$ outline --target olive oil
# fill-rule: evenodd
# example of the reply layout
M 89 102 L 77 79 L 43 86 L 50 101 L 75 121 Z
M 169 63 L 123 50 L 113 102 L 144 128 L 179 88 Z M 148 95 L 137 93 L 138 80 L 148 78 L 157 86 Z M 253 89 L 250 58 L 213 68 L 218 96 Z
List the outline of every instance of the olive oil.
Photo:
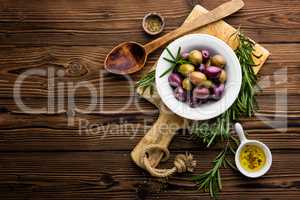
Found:
M 266 161 L 266 156 L 263 150 L 259 147 L 255 145 L 245 145 L 241 151 L 240 154 L 240 162 L 242 167 L 247 171 L 251 172 L 255 172 L 259 170 L 265 165 Z

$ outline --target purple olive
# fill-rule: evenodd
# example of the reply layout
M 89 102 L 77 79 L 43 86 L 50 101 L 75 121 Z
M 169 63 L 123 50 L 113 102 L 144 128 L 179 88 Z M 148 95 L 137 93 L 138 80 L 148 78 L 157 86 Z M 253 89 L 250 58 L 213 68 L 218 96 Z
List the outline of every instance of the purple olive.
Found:
M 201 73 L 202 71 L 202 74 L 205 70 L 205 65 L 204 64 L 200 64 L 199 68 L 198 68 Z
M 224 88 L 225 90 L 224 85 L 225 84 L 221 84 L 219 85 L 214 87 L 213 89 L 213 93 L 212 97 L 215 99 L 220 99 L 223 93 L 224 93 Z
M 204 73 L 207 77 L 212 78 L 217 78 L 220 73 L 221 73 L 221 69 L 218 67 L 212 66 L 208 66 L 210 67 L 206 67 Z
M 186 103 L 191 106 L 193 102 L 192 96 L 191 93 L 188 93 L 186 99 Z
M 208 89 L 204 87 L 196 87 L 195 89 L 194 87 L 193 94 L 193 98 L 200 99 L 207 99 L 209 96 L 209 89 Z
M 176 87 L 181 86 L 182 80 L 181 76 L 180 75 L 176 73 L 172 73 L 168 78 L 169 83 L 172 87 Z
M 177 100 L 184 102 L 186 99 L 186 93 L 182 87 L 181 86 L 177 87 L 174 91 L 174 95 Z
M 191 108 L 192 106 L 193 108 L 198 106 L 202 104 L 204 102 L 202 101 L 204 100 L 200 99 L 193 97 L 192 99 L 192 103 L 190 104 Z
M 203 61 L 207 61 L 210 57 L 210 54 L 208 50 L 202 50 L 202 53 Z
M 182 51 L 181 56 L 183 59 L 188 59 L 189 55 L 189 53 L 187 52 L 183 52 Z
M 201 99 L 196 98 L 191 94 L 193 93 L 191 93 L 187 95 L 186 102 L 189 106 L 193 108 L 198 106 L 202 103 Z

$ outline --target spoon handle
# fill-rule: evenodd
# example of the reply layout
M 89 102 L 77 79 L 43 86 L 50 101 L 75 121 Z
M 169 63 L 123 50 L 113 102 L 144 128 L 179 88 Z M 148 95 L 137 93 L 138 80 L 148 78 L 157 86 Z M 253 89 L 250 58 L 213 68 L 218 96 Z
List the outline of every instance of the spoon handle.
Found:
M 211 23 L 217 21 L 234 13 L 241 9 L 244 5 L 244 2 L 241 0 L 232 0 L 223 4 L 222 4 L 213 10 L 196 18 L 190 22 L 183 25 L 177 29 L 168 33 L 163 36 L 144 45 L 147 54 L 148 54 L 170 41 L 176 38 L 194 30 Z

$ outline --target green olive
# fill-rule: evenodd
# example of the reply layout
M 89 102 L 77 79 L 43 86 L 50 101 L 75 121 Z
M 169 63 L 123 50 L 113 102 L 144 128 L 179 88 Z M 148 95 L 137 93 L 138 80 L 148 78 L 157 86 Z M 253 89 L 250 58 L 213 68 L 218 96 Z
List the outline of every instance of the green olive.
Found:
M 188 78 L 185 78 L 182 82 L 182 86 L 185 90 L 190 91 L 192 88 L 192 84 Z
M 180 64 L 178 71 L 185 76 L 187 76 L 187 75 L 195 70 L 195 67 L 191 64 L 182 64 L 181 66 Z
M 218 54 L 214 56 L 211 58 L 211 63 L 213 66 L 217 66 L 223 68 L 224 68 L 224 67 L 226 63 L 225 58 L 221 55 Z
M 213 82 L 209 80 L 206 80 L 202 82 L 201 85 L 207 88 L 212 88 L 213 86 Z
M 208 80 L 207 79 L 205 75 L 206 74 L 204 74 L 200 72 L 197 71 L 190 73 L 189 77 L 191 82 L 195 85 L 201 85 L 203 82 L 204 81 Z
M 189 58 L 188 56 L 189 61 L 191 61 L 194 65 L 198 65 L 202 63 L 203 57 L 202 59 L 202 54 L 201 52 L 197 50 L 194 50 L 189 53 Z
M 223 83 L 227 80 L 227 76 L 225 70 L 222 70 L 219 76 L 219 80 L 222 84 Z

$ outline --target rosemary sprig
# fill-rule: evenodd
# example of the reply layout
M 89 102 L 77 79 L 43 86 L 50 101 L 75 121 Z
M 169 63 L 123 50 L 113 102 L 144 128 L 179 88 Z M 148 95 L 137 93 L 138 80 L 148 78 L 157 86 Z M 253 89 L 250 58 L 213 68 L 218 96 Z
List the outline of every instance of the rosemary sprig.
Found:
M 150 95 L 152 95 L 153 94 L 155 78 L 155 70 L 152 71 L 148 73 L 144 76 L 136 83 L 136 87 L 138 87 L 142 88 L 142 92 L 143 94 L 148 87 L 150 90 Z
M 230 134 L 229 131 L 230 124 L 240 116 L 251 116 L 257 108 L 257 105 L 255 97 L 255 93 L 257 78 L 252 68 L 255 64 L 252 56 L 254 51 L 255 44 L 248 38 L 241 33 L 237 34 L 239 41 L 239 45 L 235 52 L 240 62 L 242 70 L 242 76 L 243 76 L 241 88 L 239 95 L 237 99 L 234 103 L 228 110 L 218 117 L 211 122 L 206 121 L 199 124 L 193 125 L 197 128 L 192 128 L 191 132 L 205 144 L 209 147 L 215 140 L 219 139 L 223 140 L 228 138 Z
M 214 198 L 217 196 L 219 191 L 222 190 L 221 171 L 220 172 L 221 167 L 227 168 L 228 166 L 235 169 L 235 166 L 230 162 L 226 156 L 230 151 L 230 143 L 228 142 L 225 147 L 216 157 L 213 161 L 213 168 L 206 172 L 200 175 L 196 176 L 193 177 L 193 180 L 199 184 L 199 189 L 209 192 L 211 197 Z
M 235 52 L 240 62 L 242 70 L 242 76 L 243 76 L 241 88 L 239 96 L 232 106 L 224 113 L 218 117 L 212 122 L 204 122 L 200 124 L 193 125 L 191 131 L 194 136 L 208 147 L 217 142 L 224 141 L 225 139 L 237 143 L 236 139 L 230 135 L 230 126 L 239 116 L 251 116 L 257 108 L 257 104 L 254 96 L 257 79 L 252 68 L 255 64 L 252 56 L 259 57 L 253 53 L 255 45 L 251 40 L 239 32 L 237 35 L 239 43 L 239 45 Z M 232 169 L 234 166 L 226 156 L 228 151 L 235 153 L 235 148 L 227 144 L 213 162 L 213 168 L 205 173 L 198 175 L 193 178 L 199 186 L 199 188 L 209 192 L 212 198 L 216 198 L 218 192 L 222 189 L 221 184 L 220 168 L 225 165 L 229 165 Z
M 166 49 L 167 53 L 169 54 L 170 58 L 168 58 L 164 57 L 163 59 L 172 64 L 165 72 L 160 75 L 160 77 L 162 77 L 169 73 L 169 72 L 174 70 L 174 69 L 182 64 L 190 63 L 189 61 L 185 60 L 181 57 L 181 47 L 179 47 L 177 51 L 176 55 L 173 55 L 171 51 L 167 48 Z M 136 87 L 138 87 L 142 88 L 142 94 L 148 88 L 150 88 L 150 94 L 152 95 L 154 87 L 155 77 L 155 69 L 144 76 L 136 83 Z
M 180 52 L 181 54 L 181 47 L 179 47 L 177 51 L 177 53 L 175 57 L 167 47 L 166 49 L 167 51 L 171 58 L 171 59 L 164 57 L 163 59 L 170 63 L 171 63 L 171 65 L 165 72 L 160 75 L 160 78 L 164 76 L 175 69 L 179 66 L 183 64 L 185 64 L 190 63 L 190 62 L 182 58 Z
M 160 78 L 169 73 L 169 72 L 174 70 L 174 69 L 177 65 L 178 59 L 179 61 L 180 55 L 181 47 L 179 47 L 177 53 L 175 57 L 167 47 L 166 49 L 168 53 L 172 59 L 173 60 L 164 57 L 163 59 L 167 61 L 172 64 L 171 67 L 168 68 L 164 73 L 160 75 Z
M 228 112 L 223 113 L 220 117 L 216 118 L 214 122 L 201 122 L 203 123 L 195 122 L 191 127 L 191 132 L 195 138 L 199 140 L 208 148 L 217 140 L 220 141 L 218 140 L 224 141 L 229 139 L 230 135 L 230 116 L 230 112 L 226 111 Z
M 255 43 L 253 43 L 250 39 L 246 37 L 241 33 L 239 33 L 238 36 L 239 42 L 239 46 L 235 51 L 236 54 L 239 60 L 240 64 L 242 68 L 243 82 L 242 80 L 241 91 L 239 97 L 234 105 L 237 111 L 238 111 L 237 114 L 242 114 L 247 116 L 251 116 L 253 114 L 257 107 L 257 103 L 254 95 L 255 93 L 257 79 L 256 74 L 255 76 L 252 66 L 256 66 L 252 56 L 254 56 L 258 58 L 261 57 L 254 54 Z

